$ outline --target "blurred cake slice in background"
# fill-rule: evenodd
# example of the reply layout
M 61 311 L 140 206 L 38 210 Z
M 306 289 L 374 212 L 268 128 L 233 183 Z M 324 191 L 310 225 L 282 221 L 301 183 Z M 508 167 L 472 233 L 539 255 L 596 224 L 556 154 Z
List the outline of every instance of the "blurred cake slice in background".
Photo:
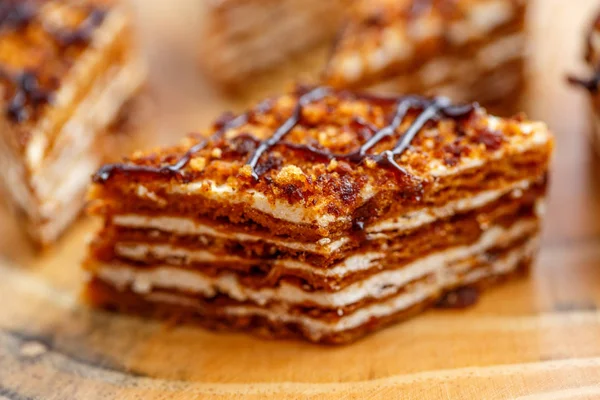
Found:
M 268 80 L 273 81 L 276 77 L 272 75 L 284 70 L 288 79 L 292 79 L 297 75 L 317 75 L 323 67 L 327 53 L 351 0 L 210 0 L 205 3 L 206 20 L 202 37 L 200 61 L 203 69 L 210 78 L 229 90 L 247 89 L 248 85 L 265 73 L 269 71 Z
M 133 34 L 127 14 L 113 1 L 32 0 L 28 1 L 0 1 L 0 86 L 1 92 L 0 179 L 9 203 L 21 219 L 21 223 L 36 243 L 45 245 L 55 241 L 81 210 L 90 176 L 102 161 L 118 152 L 121 142 L 107 137 L 124 118 L 124 106 L 129 104 L 145 79 L 145 69 L 138 54 L 134 49 Z
M 325 82 L 336 87 L 359 87 L 374 86 L 381 90 L 402 93 L 418 93 L 448 96 L 456 101 L 477 101 L 488 105 L 507 98 L 513 105 L 524 84 L 524 61 L 526 50 L 525 16 L 527 1 L 523 0 L 356 0 L 350 12 L 349 20 L 341 32 L 325 71 Z
M 590 98 L 590 102 L 592 114 L 593 134 L 592 139 L 597 150 L 600 154 L 600 13 L 593 22 L 587 34 L 585 53 L 585 59 L 590 71 L 586 77 L 569 77 L 569 81 L 573 84 L 581 86 L 588 91 Z

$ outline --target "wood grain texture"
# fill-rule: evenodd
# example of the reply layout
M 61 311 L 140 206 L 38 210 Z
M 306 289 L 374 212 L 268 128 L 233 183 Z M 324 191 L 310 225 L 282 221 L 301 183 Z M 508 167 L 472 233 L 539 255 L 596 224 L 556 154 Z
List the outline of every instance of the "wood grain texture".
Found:
M 584 26 L 597 2 L 593 0 L 536 0 L 532 21 L 532 79 L 526 107 L 532 117 L 546 120 L 557 135 L 557 149 L 542 253 L 530 278 L 512 282 L 487 292 L 476 306 L 465 311 L 430 311 L 405 323 L 390 328 L 347 347 L 325 347 L 290 341 L 268 342 L 241 334 L 218 334 L 187 326 L 168 328 L 156 322 L 90 310 L 78 302 L 83 274 L 78 267 L 85 251 L 86 237 L 94 230 L 96 221 L 83 220 L 54 248 L 36 257 L 11 221 L 0 215 L 0 368 L 0 399 L 162 399 L 297 398 L 334 399 L 398 398 L 407 399 L 591 399 L 600 398 L 600 196 L 600 163 L 593 155 L 586 137 L 589 127 L 585 95 L 563 84 L 566 71 L 580 71 L 580 48 Z M 223 109 L 243 107 L 243 101 L 225 101 L 199 77 L 193 63 L 201 13 L 195 0 L 173 2 L 133 0 L 147 53 L 152 62 L 151 89 L 161 116 L 150 122 L 161 134 L 159 142 L 172 142 L 178 138 L 172 134 L 201 127 Z

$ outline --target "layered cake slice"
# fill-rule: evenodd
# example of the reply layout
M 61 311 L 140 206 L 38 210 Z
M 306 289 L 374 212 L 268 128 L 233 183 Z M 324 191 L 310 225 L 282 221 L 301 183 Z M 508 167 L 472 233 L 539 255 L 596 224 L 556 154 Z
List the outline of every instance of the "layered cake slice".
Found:
M 14 208 L 24 217 L 24 223 L 34 240 L 41 244 L 47 244 L 55 240 L 81 210 L 90 177 L 110 150 L 103 138 L 111 125 L 122 116 L 119 112 L 140 86 L 144 77 L 144 69 L 133 47 L 131 27 L 125 12 L 109 1 L 25 0 L 0 2 L 0 87 L 1 91 L 0 140 L 0 180 Z
M 468 101 L 477 100 L 481 103 L 491 104 L 507 98 L 512 104 L 524 85 L 524 62 L 526 50 L 525 18 L 526 0 L 356 0 L 348 21 L 340 34 L 331 58 L 325 71 L 325 79 L 328 84 L 338 87 L 356 87 L 377 86 L 378 89 L 401 93 L 409 92 L 449 96 L 456 101 Z
M 273 79 L 273 69 L 293 70 L 301 73 L 315 65 L 315 74 L 322 66 L 325 60 L 326 52 L 320 50 L 328 48 L 339 28 L 347 7 L 352 0 L 212 0 L 205 3 L 205 21 L 203 39 L 200 44 L 201 48 L 200 62 L 207 75 L 226 88 L 236 90 L 247 86 L 249 82 L 261 77 L 267 71 L 269 80 Z
M 600 152 L 600 13 L 596 18 L 587 34 L 585 53 L 585 60 L 590 71 L 587 77 L 583 78 L 573 76 L 569 77 L 569 81 L 574 84 L 586 89 L 589 94 L 592 113 L 593 133 L 592 139 L 598 152 Z
M 344 343 L 437 303 L 445 294 L 461 287 L 479 288 L 528 268 L 536 251 L 553 140 L 545 125 L 518 117 L 506 119 L 491 116 L 476 104 L 453 105 L 447 99 L 412 96 L 385 98 L 320 87 L 306 88 L 263 102 L 244 114 L 219 118 L 207 140 L 193 134 L 177 147 L 134 155 L 125 162 L 102 167 L 94 176 L 91 211 L 104 218 L 104 225 L 93 242 L 85 266 L 90 276 L 87 296 L 93 304 L 113 310 L 198 322 L 206 326 L 236 328 L 275 337 L 298 335 L 315 342 Z

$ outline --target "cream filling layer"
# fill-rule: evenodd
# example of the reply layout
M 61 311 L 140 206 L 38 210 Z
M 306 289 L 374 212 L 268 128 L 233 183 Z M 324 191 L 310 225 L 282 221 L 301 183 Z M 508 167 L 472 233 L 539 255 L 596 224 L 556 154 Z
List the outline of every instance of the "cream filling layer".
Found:
M 401 231 L 416 228 L 432 222 L 436 220 L 450 216 L 460 212 L 476 209 L 492 202 L 509 193 L 518 193 L 529 188 L 532 183 L 527 180 L 523 180 L 515 183 L 502 189 L 485 191 L 471 197 L 450 202 L 444 206 L 440 207 L 413 211 L 398 217 L 379 222 L 366 228 L 367 233 L 376 233 L 390 231 Z
M 156 259 L 170 264 L 183 265 L 194 263 L 228 263 L 257 265 L 265 262 L 265 260 L 239 257 L 230 255 L 215 254 L 209 250 L 194 250 L 169 244 L 154 244 L 131 242 L 115 244 L 115 251 L 118 256 L 134 261 L 144 262 L 149 259 Z M 385 252 L 369 252 L 350 256 L 328 268 L 321 268 L 305 262 L 298 261 L 294 259 L 277 259 L 268 262 L 274 267 L 281 267 L 287 270 L 308 272 L 314 275 L 325 278 L 343 278 L 353 273 L 370 269 L 375 267 L 379 261 L 385 257 Z M 496 240 L 501 233 L 493 228 L 483 233 L 481 240 L 487 241 Z M 515 239 L 509 233 L 509 239 Z M 518 230 L 515 235 L 521 235 Z
M 257 306 L 245 305 L 224 307 L 223 313 L 232 316 L 261 316 L 275 322 L 286 323 L 299 323 L 312 340 L 318 340 L 323 336 L 356 328 L 373 319 L 379 319 L 402 311 L 419 304 L 426 300 L 440 295 L 443 291 L 459 285 L 469 284 L 491 276 L 501 275 L 513 272 L 524 258 L 533 256 L 537 250 L 539 243 L 538 237 L 534 237 L 523 246 L 510 252 L 503 257 L 492 262 L 486 267 L 477 267 L 471 270 L 472 264 L 466 263 L 458 264 L 451 268 L 440 267 L 430 278 L 422 282 L 417 282 L 409 286 L 407 291 L 384 301 L 363 307 L 350 314 L 341 317 L 333 322 L 329 322 L 301 314 L 290 313 L 285 307 L 262 308 Z M 198 307 L 197 303 L 191 298 L 175 294 L 161 293 L 151 293 L 144 295 L 145 300 L 161 303 L 168 303 L 191 307 Z
M 117 226 L 140 229 L 154 229 L 175 234 L 192 236 L 199 235 L 243 242 L 264 242 L 297 251 L 301 251 L 324 255 L 330 255 L 339 249 L 351 239 L 347 237 L 332 240 L 326 237 L 315 242 L 303 242 L 262 236 L 230 229 L 226 232 L 198 222 L 191 218 L 168 216 L 150 216 L 134 214 L 113 215 L 112 222 Z M 452 201 L 441 207 L 416 210 L 398 217 L 388 219 L 367 227 L 367 240 L 381 239 L 381 233 L 392 231 L 396 234 L 409 229 L 413 229 L 459 212 L 467 211 L 481 207 L 496 200 L 504 195 L 512 192 L 517 194 L 531 186 L 531 181 L 523 180 L 507 186 L 501 189 L 485 191 L 469 198 Z
M 535 234 L 538 226 L 537 221 L 525 220 L 516 223 L 508 229 L 496 226 L 490 228 L 472 245 L 455 247 L 423 257 L 396 270 L 385 270 L 363 280 L 352 284 L 336 292 L 318 291 L 307 292 L 300 287 L 284 282 L 275 288 L 252 289 L 243 285 L 234 273 L 223 273 L 216 277 L 209 277 L 198 272 L 165 265 L 150 269 L 138 269 L 125 266 L 100 265 L 95 272 L 97 276 L 119 288 L 131 287 L 136 293 L 148 293 L 155 289 L 170 289 L 199 294 L 205 297 L 213 297 L 220 293 L 225 294 L 238 301 L 251 301 L 260 305 L 275 301 L 291 304 L 299 304 L 308 303 L 331 308 L 345 306 L 370 298 L 378 299 L 391 295 L 410 282 L 434 273 L 467 259 L 475 257 L 496 246 L 508 243 L 522 237 Z
M 342 245 L 348 242 L 349 238 L 343 238 L 332 241 L 329 239 L 322 239 L 315 243 L 300 242 L 261 236 L 237 231 L 233 231 L 226 232 L 198 222 L 193 219 L 183 217 L 163 216 L 149 216 L 133 214 L 125 214 L 112 216 L 112 221 L 115 225 L 123 227 L 142 229 L 155 229 L 166 232 L 182 235 L 199 235 L 243 242 L 263 242 L 276 245 L 287 248 L 292 250 L 305 251 L 318 254 L 329 254 L 334 252 L 339 249 Z
M 244 258 L 230 255 L 216 254 L 208 250 L 192 250 L 167 244 L 154 244 L 131 242 L 125 243 L 116 243 L 114 252 L 119 256 L 130 260 L 143 262 L 151 258 L 166 261 L 170 264 L 183 265 L 194 263 L 216 263 L 221 264 L 228 263 L 258 265 L 267 262 L 274 267 L 282 267 L 288 270 L 306 271 L 325 278 L 330 277 L 342 278 L 351 273 L 369 269 L 375 266 L 377 261 L 385 257 L 385 253 L 371 252 L 350 256 L 329 268 L 319 268 L 307 263 L 291 259 L 277 259 L 272 261 L 256 258 Z

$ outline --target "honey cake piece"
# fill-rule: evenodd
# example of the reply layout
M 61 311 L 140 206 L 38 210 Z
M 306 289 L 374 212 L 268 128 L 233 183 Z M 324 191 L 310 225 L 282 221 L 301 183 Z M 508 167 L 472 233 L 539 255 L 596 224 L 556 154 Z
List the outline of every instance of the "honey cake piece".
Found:
M 350 12 L 349 20 L 344 26 L 324 73 L 326 83 L 339 88 L 375 87 L 380 90 L 401 93 L 416 93 L 448 96 L 455 101 L 478 101 L 482 104 L 491 104 L 507 98 L 513 105 L 524 84 L 524 65 L 526 49 L 525 17 L 527 0 L 356 0 Z
M 588 76 L 584 78 L 573 76 L 569 76 L 569 82 L 585 89 L 589 94 L 592 118 L 593 130 L 593 142 L 597 151 L 600 152 L 600 96 L 599 92 L 600 86 L 600 13 L 592 23 L 586 37 L 585 56 L 585 61 L 589 70 Z
M 103 139 L 111 124 L 117 120 L 124 104 L 129 102 L 145 78 L 144 68 L 134 47 L 132 29 L 127 15 L 116 3 L 100 0 L 80 1 L 58 0 L 23 0 L 0 2 L 0 87 L 2 91 L 0 146 L 0 182 L 5 188 L 13 208 L 23 217 L 25 226 L 35 242 L 44 245 L 54 242 L 82 209 L 89 178 L 110 153 L 118 152 L 117 148 L 106 146 Z
M 207 139 L 192 134 L 177 147 L 136 154 L 122 163 L 105 165 L 95 174 L 90 211 L 105 220 L 91 247 L 85 267 L 89 274 L 86 298 L 99 307 L 150 316 L 193 321 L 212 328 L 234 328 L 273 337 L 300 336 L 314 342 L 345 343 L 432 305 L 451 291 L 463 287 L 480 288 L 505 277 L 527 270 L 536 252 L 553 139 L 544 124 L 519 117 L 504 119 L 492 116 L 476 104 L 453 105 L 447 98 L 429 98 L 412 95 L 386 98 L 323 87 L 299 87 L 290 93 L 265 101 L 240 116 L 224 115 L 212 128 Z
M 352 0 L 213 0 L 205 2 L 205 21 L 201 43 L 200 60 L 202 68 L 210 78 L 228 90 L 238 91 L 262 76 L 259 84 L 266 84 L 265 80 L 273 80 L 275 75 L 280 80 L 285 79 L 280 75 L 295 76 L 294 72 L 305 73 L 313 68 L 316 75 L 323 65 L 329 45 L 339 28 L 346 9 Z M 278 74 L 274 70 L 284 70 Z

